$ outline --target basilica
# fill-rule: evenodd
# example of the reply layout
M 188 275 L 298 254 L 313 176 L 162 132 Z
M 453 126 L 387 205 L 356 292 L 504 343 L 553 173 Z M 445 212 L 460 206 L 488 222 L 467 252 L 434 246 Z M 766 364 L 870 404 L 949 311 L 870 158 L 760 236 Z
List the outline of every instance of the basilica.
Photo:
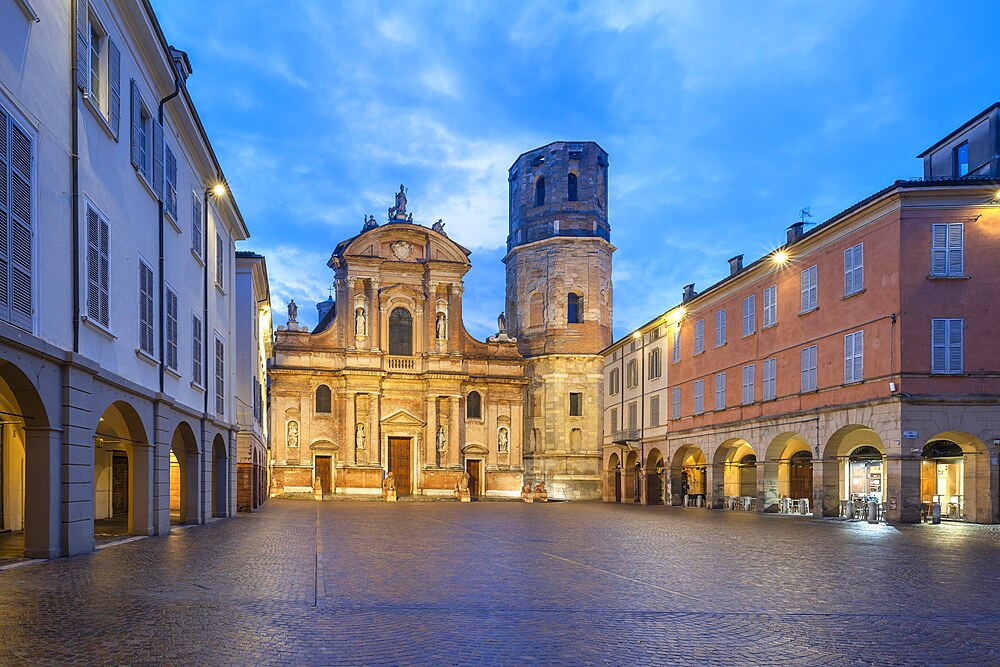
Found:
M 524 484 L 544 484 L 554 498 L 600 498 L 601 350 L 611 342 L 611 247 L 607 217 L 607 154 L 594 142 L 556 142 L 521 155 L 510 169 L 510 231 L 507 257 L 506 314 L 500 315 L 496 334 L 480 342 L 467 333 L 462 318 L 463 278 L 470 269 L 470 251 L 448 237 L 442 220 L 428 227 L 415 223 L 402 185 L 383 223 L 368 215 L 359 234 L 336 245 L 327 264 L 334 274 L 335 296 L 319 305 L 319 324 L 312 331 L 297 322 L 297 305 L 289 304 L 289 323 L 277 330 L 271 370 L 272 495 L 304 493 L 381 497 L 388 478 L 399 496 L 455 497 L 467 485 L 470 497 L 518 497 Z

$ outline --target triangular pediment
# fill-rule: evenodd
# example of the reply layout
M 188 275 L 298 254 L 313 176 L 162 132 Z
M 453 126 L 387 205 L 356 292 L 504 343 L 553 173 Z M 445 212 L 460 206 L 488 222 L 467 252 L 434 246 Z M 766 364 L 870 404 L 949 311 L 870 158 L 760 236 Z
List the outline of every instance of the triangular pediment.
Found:
M 424 292 L 411 286 L 400 283 L 396 283 L 380 289 L 378 294 L 383 298 L 388 298 L 394 296 L 405 296 L 421 302 L 425 297 Z
M 400 410 L 382 420 L 382 425 L 393 426 L 424 426 L 425 422 L 414 416 L 404 410 Z

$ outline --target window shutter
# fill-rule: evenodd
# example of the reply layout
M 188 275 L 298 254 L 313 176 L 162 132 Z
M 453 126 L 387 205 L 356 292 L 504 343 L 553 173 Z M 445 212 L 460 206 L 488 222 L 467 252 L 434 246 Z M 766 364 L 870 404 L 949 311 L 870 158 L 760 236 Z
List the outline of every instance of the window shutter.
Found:
M 100 293 L 100 260 L 101 248 L 100 244 L 101 226 L 101 219 L 95 210 L 87 206 L 87 257 L 86 261 L 87 267 L 87 308 L 88 316 L 97 322 L 101 322 Z
M 204 382 L 202 366 L 202 327 L 200 319 L 196 316 L 192 316 L 192 371 L 193 381 L 199 385 Z
M 0 317 L 9 321 L 9 258 L 8 245 L 10 221 L 9 197 L 8 188 L 9 178 L 8 135 L 10 118 L 0 106 Z
M 964 226 L 960 223 L 947 224 L 947 274 L 953 276 L 961 276 L 964 271 Z
M 950 319 L 948 323 L 948 371 L 952 373 L 961 373 L 963 370 L 963 349 L 964 319 Z
M 165 209 L 176 221 L 177 217 L 177 193 L 176 189 L 177 175 L 177 163 L 173 152 L 164 140 L 165 184 L 164 195 Z
M 947 356 L 948 349 L 947 320 L 943 319 L 932 319 L 932 339 L 931 343 L 932 363 L 931 373 L 945 373 L 947 370 Z
M 166 360 L 167 366 L 173 369 L 177 369 L 177 296 L 174 292 L 167 290 L 166 326 L 167 324 L 166 337 L 167 346 L 166 353 Z
M 11 323 L 30 331 L 32 322 L 32 202 L 31 179 L 32 147 L 31 138 L 10 118 L 9 168 L 10 178 L 10 222 L 8 266 L 9 278 L 9 311 Z
M 87 79 L 89 72 L 88 62 L 89 50 L 88 42 L 89 32 L 89 5 L 88 0 L 77 0 L 76 28 L 77 48 L 77 86 L 82 90 L 87 90 Z
M 197 194 L 193 192 L 192 199 L 192 249 L 198 257 L 202 257 L 202 203 Z
M 121 56 L 118 45 L 108 36 L 108 46 L 109 92 L 109 122 L 113 131 L 116 141 L 119 139 L 120 131 L 121 101 Z
M 801 391 L 807 391 L 810 389 L 809 380 L 809 372 L 810 364 L 809 366 L 810 348 L 802 348 L 801 355 Z
M 131 138 L 131 143 L 130 158 L 132 166 L 137 169 L 139 168 L 140 152 L 140 132 L 142 119 L 141 118 L 141 97 L 139 91 L 137 82 L 132 78 L 130 85 Z
M 99 319 L 102 325 L 109 326 L 110 322 L 109 317 L 109 286 L 110 278 L 109 274 L 110 264 L 110 231 L 108 222 L 100 218 L 100 250 L 99 273 L 100 302 Z
M 801 273 L 800 285 L 801 305 L 800 310 L 805 311 L 809 309 L 809 296 L 810 286 L 809 269 Z
M 931 271 L 932 275 L 946 275 L 948 268 L 947 247 L 948 225 L 944 224 L 932 224 L 932 258 Z
M 853 368 L 854 346 L 854 339 L 853 334 L 847 334 L 844 339 L 844 383 L 853 382 Z
M 852 283 L 853 281 L 853 291 L 859 291 L 864 289 L 864 279 L 863 268 L 864 264 L 863 259 L 863 244 L 859 244 L 853 248 L 853 269 L 854 273 Z
M 844 295 L 851 295 L 854 291 L 854 285 L 853 281 L 854 271 L 853 261 L 854 257 L 853 253 L 853 249 L 848 249 L 844 251 Z
M 152 129 L 153 155 L 153 181 L 152 186 L 158 198 L 162 201 L 164 198 L 164 149 L 163 126 L 157 121 L 153 119 L 149 122 Z
M 864 353 L 863 331 L 854 334 L 854 349 L 853 372 L 853 381 L 861 381 L 863 378 L 863 365 Z

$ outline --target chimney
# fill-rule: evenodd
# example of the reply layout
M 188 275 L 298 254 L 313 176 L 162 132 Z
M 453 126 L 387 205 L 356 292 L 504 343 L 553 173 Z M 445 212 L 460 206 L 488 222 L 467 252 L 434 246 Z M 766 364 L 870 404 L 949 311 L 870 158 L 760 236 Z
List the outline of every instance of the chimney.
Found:
M 793 243 L 803 236 L 804 222 L 800 221 L 788 226 L 786 233 L 786 244 L 790 244 Z
M 743 257 L 745 257 L 741 254 L 731 258 L 728 260 L 730 268 L 730 276 L 734 275 L 743 269 Z
M 187 53 L 172 46 L 170 46 L 170 51 L 174 64 L 176 70 L 181 79 L 186 82 L 187 78 L 192 74 L 193 70 Z
M 695 297 L 696 293 L 694 289 L 695 285 L 696 284 L 692 283 L 683 287 L 683 292 L 682 303 L 686 303 Z
M 318 321 L 322 322 L 324 318 L 330 310 L 334 308 L 336 302 L 331 298 L 330 298 L 322 302 L 318 302 L 316 305 L 318 312 Z

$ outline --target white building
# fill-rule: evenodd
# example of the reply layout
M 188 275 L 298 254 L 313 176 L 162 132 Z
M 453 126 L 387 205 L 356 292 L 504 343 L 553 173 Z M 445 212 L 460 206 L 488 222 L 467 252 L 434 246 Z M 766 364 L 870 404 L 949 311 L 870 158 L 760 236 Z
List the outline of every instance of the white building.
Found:
M 249 235 L 184 83 L 191 68 L 185 53 L 170 48 L 146 0 L 76 0 L 72 2 L 0 1 L 0 349 L 0 410 L 3 420 L 0 460 L 0 529 L 23 532 L 26 556 L 53 557 L 90 551 L 102 536 L 124 532 L 140 535 L 167 533 L 172 520 L 192 524 L 235 513 L 235 243 Z
M 240 511 L 252 511 L 260 507 L 267 498 L 269 485 L 268 468 L 270 444 L 267 419 L 267 361 L 273 356 L 273 340 L 270 297 L 265 259 L 260 254 L 240 250 L 236 255 L 236 336 L 239 343 L 235 352 L 236 374 L 235 381 L 237 430 L 237 506 Z

